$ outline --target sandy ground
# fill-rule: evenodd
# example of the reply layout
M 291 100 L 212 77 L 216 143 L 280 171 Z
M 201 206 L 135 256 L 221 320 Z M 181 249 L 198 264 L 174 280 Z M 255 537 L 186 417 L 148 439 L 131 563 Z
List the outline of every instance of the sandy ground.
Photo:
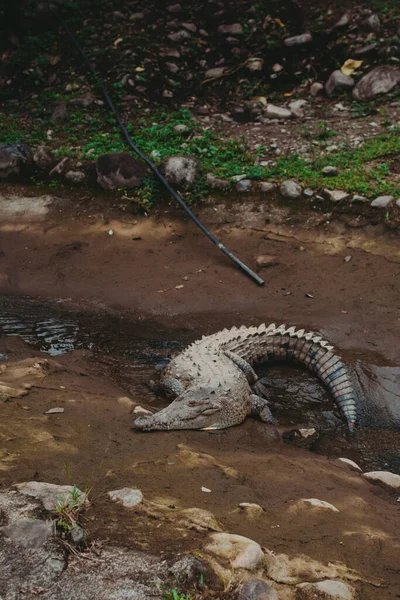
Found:
M 280 428 L 269 427 L 249 418 L 242 426 L 213 434 L 202 432 L 170 432 L 159 434 L 141 434 L 130 429 L 130 409 L 117 399 L 129 395 L 134 402 L 149 404 L 152 397 L 143 385 L 122 387 L 90 350 L 77 350 L 71 354 L 50 359 L 51 366 L 45 378 L 37 382 L 27 396 L 2 404 L 1 485 L 34 479 L 66 484 L 65 464 L 79 487 L 91 486 L 93 503 L 85 522 L 92 538 L 107 538 L 165 555 L 197 547 L 205 534 L 194 531 L 180 533 L 170 524 L 128 513 L 109 502 L 104 492 L 126 486 L 138 486 L 147 499 L 178 508 L 200 507 L 212 511 L 224 530 L 248 536 L 271 550 L 292 554 L 300 552 L 327 563 L 340 560 L 359 572 L 363 581 L 356 584 L 363 600 L 397 598 L 400 585 L 398 565 L 399 543 L 397 495 L 367 482 L 333 459 L 282 443 Z M 0 238 L 3 293 L 12 296 L 32 295 L 64 300 L 57 305 L 150 319 L 174 330 L 185 329 L 189 338 L 229 325 L 274 320 L 319 329 L 345 352 L 374 357 L 374 363 L 398 367 L 399 333 L 399 255 L 395 234 L 384 233 L 380 226 L 353 229 L 339 221 L 316 227 L 306 214 L 292 226 L 287 214 L 269 205 L 247 204 L 232 209 L 228 216 L 224 206 L 204 207 L 203 218 L 226 245 L 252 267 L 258 254 L 275 255 L 277 264 L 261 272 L 267 284 L 260 288 L 246 278 L 189 223 L 167 208 L 151 217 L 126 216 L 103 206 L 52 200 L 48 212 L 37 209 L 34 217 L 35 200 L 25 201 L 23 213 L 3 215 Z M 43 357 L 15 338 L 2 338 L 0 351 L 14 361 L 28 357 Z M 296 508 L 296 500 L 315 497 L 335 505 L 339 513 Z M 239 502 L 257 502 L 265 511 L 253 521 L 238 508 Z M 64 414 L 44 415 L 50 407 L 64 406 Z M 351 453 L 341 437 L 338 446 Z

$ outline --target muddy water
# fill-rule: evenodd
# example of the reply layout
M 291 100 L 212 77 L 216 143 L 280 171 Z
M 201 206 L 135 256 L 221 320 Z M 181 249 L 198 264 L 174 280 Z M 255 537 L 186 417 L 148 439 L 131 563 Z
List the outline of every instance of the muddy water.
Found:
M 158 409 L 165 405 L 165 399 L 155 397 L 146 386 L 146 382 L 174 355 L 201 334 L 195 330 L 170 328 L 150 321 L 130 321 L 111 314 L 99 314 L 65 311 L 26 299 L 9 299 L 3 299 L 0 311 L 0 338 L 18 336 L 30 348 L 56 358 L 78 350 L 88 350 L 91 363 L 133 398 L 140 398 L 142 404 Z M 328 394 L 317 380 L 305 371 L 286 365 L 265 366 L 260 373 L 266 386 L 271 390 L 273 398 L 273 412 L 283 427 L 317 427 L 321 433 L 319 439 L 310 446 L 310 450 L 331 457 L 345 455 L 357 461 L 367 470 L 384 469 L 400 473 L 400 448 L 399 439 L 400 417 L 400 367 L 391 364 L 379 355 L 355 350 L 343 356 L 353 371 L 359 398 L 359 424 L 356 436 L 350 440 L 346 435 L 340 416 Z M 260 448 L 264 442 L 264 435 L 258 432 Z M 7 360 L 7 354 L 1 354 L 0 360 Z

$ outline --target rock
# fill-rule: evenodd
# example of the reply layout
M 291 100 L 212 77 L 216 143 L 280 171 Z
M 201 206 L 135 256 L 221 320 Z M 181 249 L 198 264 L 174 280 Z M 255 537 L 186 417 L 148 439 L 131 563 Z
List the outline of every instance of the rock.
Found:
M 353 195 L 352 199 L 352 203 L 363 203 L 368 202 L 368 198 L 365 197 L 360 195 Z
M 34 150 L 33 155 L 33 161 L 38 168 L 42 170 L 48 169 L 54 162 L 54 158 L 52 154 L 48 148 L 43 144 L 41 144 Z
M 350 585 L 338 581 L 328 580 L 312 583 L 303 583 L 297 586 L 296 596 L 296 600 L 354 600 L 358 597 L 355 591 Z
M 189 132 L 189 128 L 187 125 L 183 124 L 176 124 L 173 129 L 175 133 L 182 134 Z
M 50 118 L 51 121 L 57 123 L 62 123 L 68 121 L 69 117 L 67 106 L 65 102 L 62 101 L 55 104 L 54 107 L 53 111 Z
M 163 160 L 160 166 L 160 170 L 166 179 L 170 184 L 175 186 L 179 189 L 188 190 L 193 186 L 200 173 L 201 164 L 198 159 L 188 156 L 173 156 Z
M 304 117 L 304 113 L 303 108 L 307 103 L 307 102 L 308 101 L 299 99 L 300 100 L 296 100 L 289 103 L 289 109 L 293 116 L 300 118 Z
M 20 493 L 37 499 L 41 502 L 46 510 L 53 511 L 57 505 L 73 501 L 80 506 L 88 500 L 85 493 L 74 487 L 69 485 L 59 485 L 43 482 L 32 481 L 15 484 L 15 486 Z M 75 490 L 79 496 L 74 500 L 75 496 Z M 72 495 L 74 492 L 74 498 Z
M 268 193 L 273 191 L 275 189 L 275 185 L 273 183 L 269 182 L 259 182 L 258 185 L 259 190 L 264 193 Z
M 337 176 L 338 174 L 338 170 L 336 167 L 332 166 L 327 166 L 322 169 L 322 174 L 326 176 Z
M 351 13 L 347 12 L 342 15 L 342 16 L 335 24 L 332 29 L 345 27 L 350 24 L 351 20 Z
M 143 502 L 143 496 L 140 490 L 126 487 L 121 489 L 108 492 L 108 495 L 113 501 L 121 503 L 125 508 L 133 508 L 139 505 Z
M 301 503 L 307 504 L 313 507 L 332 511 L 333 512 L 340 512 L 335 506 L 325 501 L 313 498 L 309 498 L 311 499 L 301 499 Z
M 262 60 L 264 59 L 257 59 L 255 58 L 251 60 L 250 59 L 246 66 L 249 71 L 252 72 L 257 72 L 262 71 L 264 61 Z
M 400 81 L 400 67 L 382 66 L 378 66 L 362 77 L 355 86 L 352 93 L 354 100 L 361 101 L 370 100 L 381 94 L 389 93 Z
M 309 188 L 305 188 L 303 192 L 304 196 L 306 196 L 308 198 L 312 198 L 314 195 L 315 191 Z
M 302 193 L 302 189 L 297 183 L 293 181 L 287 180 L 282 183 L 279 188 L 281 195 L 285 198 L 292 199 L 292 200 L 301 198 Z
M 86 534 L 85 530 L 81 527 L 77 525 L 71 530 L 70 534 L 70 538 L 75 547 L 81 548 L 85 546 L 86 540 Z
M 142 180 L 147 171 L 147 167 L 140 161 L 133 158 L 129 153 L 116 153 L 105 154 L 98 157 L 96 163 L 97 181 L 104 189 L 109 190 L 124 188 L 133 188 L 139 186 L 142 182 Z
M 183 29 L 176 32 L 170 33 L 167 37 L 170 41 L 175 42 L 182 42 L 191 38 L 191 34 L 187 30 Z
M 170 62 L 166 62 L 165 65 L 167 69 L 169 72 L 174 74 L 178 72 L 179 70 L 179 66 L 175 63 Z
M 279 600 L 278 594 L 271 585 L 267 582 L 262 580 L 256 579 L 250 579 L 240 588 L 238 600 Z
M 362 25 L 364 29 L 375 33 L 379 33 L 381 29 L 381 22 L 379 16 L 376 14 L 372 14 L 364 20 L 362 24 Z
M 378 47 L 378 43 L 374 42 L 374 43 L 369 44 L 360 48 L 357 48 L 354 52 L 354 56 L 357 57 L 361 57 L 366 56 L 371 53 L 375 51 Z
M 400 475 L 392 473 L 388 471 L 375 471 L 371 472 L 363 473 L 363 477 L 372 483 L 381 483 L 390 488 L 395 490 L 400 489 Z
M 84 172 L 76 170 L 70 170 L 65 173 L 65 178 L 69 181 L 75 184 L 79 184 L 83 182 L 86 178 L 86 176 Z
M 181 12 L 182 8 L 181 4 L 177 3 L 176 4 L 167 6 L 167 12 L 175 14 Z
M 396 200 L 396 206 L 400 208 L 400 198 Z
M 119 397 L 117 400 L 118 404 L 129 410 L 131 412 L 135 408 L 136 404 L 134 401 L 127 397 Z
M 379 196 L 371 202 L 370 206 L 372 207 L 379 208 L 385 208 L 391 204 L 393 202 L 394 198 L 393 196 Z
M 46 521 L 38 519 L 24 519 L 0 528 L 0 533 L 18 545 L 22 546 L 25 548 L 37 548 L 43 546 L 47 540 L 55 536 L 55 529 L 54 522 L 50 520 Z
M 206 565 L 196 558 L 191 556 L 183 556 L 169 568 L 169 572 L 174 576 L 175 580 L 179 581 L 180 586 L 189 586 L 198 583 L 200 577 L 207 575 L 210 572 Z
M 271 118 L 284 119 L 288 119 L 292 117 L 292 115 L 291 111 L 283 107 L 276 106 L 272 104 L 268 104 L 264 112 L 267 117 L 273 119 Z
M 336 203 L 341 202 L 349 198 L 349 193 L 339 190 L 331 190 L 324 188 L 321 193 L 324 197 L 325 198 L 330 201 Z
M 243 33 L 243 28 L 241 24 L 240 23 L 237 23 L 233 24 L 224 24 L 219 26 L 218 28 L 218 32 L 223 34 L 226 35 L 239 35 Z
M 323 92 L 324 86 L 322 83 L 318 82 L 314 82 L 311 86 L 310 88 L 310 92 L 313 97 L 315 97 Z
M 264 510 L 259 504 L 255 503 L 250 503 L 244 502 L 239 504 L 239 508 L 246 513 L 246 517 L 247 516 L 251 519 L 257 518 L 261 516 L 265 512 Z
M 267 576 L 275 582 L 291 585 L 306 582 L 310 582 L 319 581 L 324 578 L 332 579 L 342 576 L 347 570 L 345 566 L 340 564 L 329 563 L 327 566 L 305 555 L 298 555 L 291 558 L 287 555 L 283 554 L 275 554 L 274 552 L 267 550 L 265 555 Z
M 362 470 L 357 463 L 356 463 L 350 459 L 339 457 L 341 458 L 337 458 L 335 462 L 338 462 L 347 466 L 348 469 L 354 471 L 358 472 L 362 472 Z
M 303 45 L 311 42 L 313 38 L 312 37 L 311 33 L 307 32 L 307 33 L 286 38 L 284 41 L 284 45 L 287 47 L 291 47 L 296 46 Z
M 236 183 L 235 188 L 237 192 L 243 193 L 247 193 L 251 191 L 252 189 L 252 184 L 251 180 L 247 179 L 243 179 Z
M 225 190 L 229 188 L 230 186 L 231 185 L 229 181 L 222 178 L 217 177 L 210 173 L 208 173 L 206 177 L 207 183 L 211 189 L 221 190 Z
M 257 256 L 256 260 L 256 264 L 260 269 L 268 267 L 277 265 L 279 264 L 279 260 L 275 256 L 266 254 L 261 255 Z
M 255 569 L 264 561 L 264 555 L 259 544 L 243 536 L 226 533 L 215 533 L 210 536 L 212 541 L 205 549 L 220 558 L 228 560 L 233 568 L 241 568 L 249 570 Z
M 207 70 L 205 73 L 205 77 L 206 79 L 215 78 L 222 76 L 225 70 L 225 67 L 218 67 Z
M 343 74 L 340 70 L 335 70 L 330 76 L 325 85 L 325 91 L 329 97 L 333 95 L 336 90 L 351 89 L 355 84 L 355 80 L 351 77 Z
M 24 144 L 14 144 L 10 145 L 4 144 L 6 145 L 0 145 L 0 178 L 6 178 L 11 175 L 19 175 L 24 165 L 29 164 L 32 160 L 32 155 L 28 146 Z

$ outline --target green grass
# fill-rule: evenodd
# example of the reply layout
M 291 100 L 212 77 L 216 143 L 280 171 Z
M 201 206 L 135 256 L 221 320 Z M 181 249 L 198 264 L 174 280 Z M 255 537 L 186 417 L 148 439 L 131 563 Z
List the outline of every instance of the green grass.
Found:
M 175 588 L 170 589 L 172 590 L 164 590 L 162 591 L 163 595 L 163 600 L 191 600 L 192 598 L 191 594 L 178 592 Z

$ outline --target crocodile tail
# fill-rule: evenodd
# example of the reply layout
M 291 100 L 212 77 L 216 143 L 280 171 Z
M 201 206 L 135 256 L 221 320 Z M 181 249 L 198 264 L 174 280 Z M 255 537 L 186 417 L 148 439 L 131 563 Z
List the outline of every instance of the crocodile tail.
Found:
M 284 324 L 278 327 L 272 325 L 260 332 L 258 350 L 250 359 L 251 363 L 263 362 L 271 360 L 282 360 L 301 364 L 316 375 L 331 393 L 347 422 L 350 431 L 354 430 L 356 419 L 356 396 L 353 385 L 346 366 L 339 356 L 335 354 L 335 349 L 320 335 L 313 332 L 306 332 L 302 329 L 297 331 L 294 327 L 287 328 Z

